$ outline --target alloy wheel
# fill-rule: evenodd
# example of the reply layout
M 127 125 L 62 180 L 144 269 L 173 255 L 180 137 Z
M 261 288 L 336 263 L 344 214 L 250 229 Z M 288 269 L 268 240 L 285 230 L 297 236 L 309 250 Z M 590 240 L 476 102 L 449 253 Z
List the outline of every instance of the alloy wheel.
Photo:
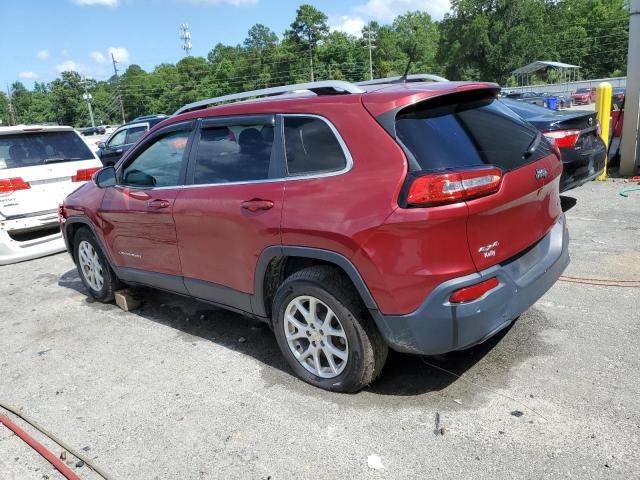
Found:
M 347 338 L 343 327 L 337 316 L 326 303 L 313 296 L 298 296 L 289 302 L 285 310 L 283 326 L 285 335 L 289 348 L 296 359 L 307 371 L 321 378 L 333 378 L 341 374 L 346 367 L 349 355 Z
M 78 244 L 78 258 L 83 275 L 90 288 L 97 292 L 101 291 L 104 285 L 103 268 L 98 255 L 92 244 L 84 240 Z

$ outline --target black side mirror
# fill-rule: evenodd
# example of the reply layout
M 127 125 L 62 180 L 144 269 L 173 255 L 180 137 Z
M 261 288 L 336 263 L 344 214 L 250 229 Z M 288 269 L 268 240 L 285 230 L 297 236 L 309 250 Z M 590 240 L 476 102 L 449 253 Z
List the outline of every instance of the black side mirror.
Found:
M 116 172 L 114 166 L 106 166 L 97 172 L 94 178 L 95 183 L 98 188 L 104 188 L 111 187 L 116 185 Z
M 105 149 L 106 146 L 105 142 L 101 141 L 97 143 L 97 145 L 98 149 L 102 150 Z

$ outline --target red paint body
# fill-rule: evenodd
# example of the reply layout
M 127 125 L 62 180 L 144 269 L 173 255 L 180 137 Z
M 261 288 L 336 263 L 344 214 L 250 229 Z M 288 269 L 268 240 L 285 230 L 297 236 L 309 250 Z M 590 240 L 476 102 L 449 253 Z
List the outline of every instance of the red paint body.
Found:
M 65 216 L 82 215 L 90 218 L 115 264 L 207 281 L 253 295 L 258 256 L 266 247 L 279 245 L 313 247 L 340 253 L 354 264 L 383 314 L 399 315 L 414 312 L 437 284 L 482 270 L 516 255 L 546 235 L 561 214 L 558 187 L 562 164 L 554 154 L 505 174 L 498 193 L 464 202 L 424 208 L 400 208 L 398 200 L 409 170 L 403 150 L 375 119 L 386 112 L 433 97 L 471 89 L 496 89 L 496 84 L 445 83 L 396 85 L 373 89 L 364 94 L 265 99 L 210 108 L 171 117 L 146 134 L 177 121 L 226 115 L 294 113 L 318 114 L 329 120 L 340 133 L 353 159 L 353 169 L 340 175 L 312 178 L 293 178 L 269 182 L 148 190 L 151 199 L 138 200 L 119 187 L 101 190 L 90 183 L 65 200 Z M 242 203 L 251 199 L 269 200 L 274 207 L 253 212 L 241 207 Z M 148 208 L 148 201 L 158 198 L 169 201 L 172 205 L 159 211 Z M 498 241 L 500 246 L 493 256 L 485 257 L 478 249 Z M 142 259 L 118 254 L 128 249 L 142 252 Z M 549 170 L 546 180 L 536 180 L 536 168 Z

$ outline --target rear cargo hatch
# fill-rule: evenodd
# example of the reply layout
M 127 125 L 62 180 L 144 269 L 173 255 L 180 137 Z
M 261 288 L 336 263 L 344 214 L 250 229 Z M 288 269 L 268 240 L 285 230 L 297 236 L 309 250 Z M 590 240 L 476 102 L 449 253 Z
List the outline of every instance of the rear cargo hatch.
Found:
M 406 192 L 412 193 L 411 184 L 421 185 L 416 179 L 424 176 L 441 177 L 446 181 L 429 185 L 430 189 L 443 189 L 447 192 L 454 192 L 458 187 L 467 193 L 441 201 L 457 202 L 465 201 L 468 208 L 467 237 L 470 252 L 477 270 L 482 270 L 516 256 L 539 241 L 552 227 L 561 213 L 558 189 L 562 166 L 551 145 L 536 128 L 523 120 L 495 98 L 495 92 L 477 90 L 447 95 L 427 100 L 400 110 L 395 118 L 396 137 L 407 155 L 411 172 L 405 187 L 405 197 L 398 201 L 405 208 L 431 208 L 428 204 L 412 204 Z
M 58 219 L 55 213 L 58 205 L 68 194 L 89 178 L 91 173 L 99 167 L 100 163 L 77 133 L 71 130 L 57 131 L 26 132 L 0 135 L 0 214 L 7 219 L 21 218 L 53 213 L 54 222 Z

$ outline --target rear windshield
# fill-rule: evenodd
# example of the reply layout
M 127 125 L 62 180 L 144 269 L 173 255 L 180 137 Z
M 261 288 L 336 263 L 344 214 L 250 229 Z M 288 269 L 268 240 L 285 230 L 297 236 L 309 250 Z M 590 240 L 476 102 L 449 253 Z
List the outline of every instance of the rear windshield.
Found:
M 0 169 L 19 168 L 53 163 L 92 159 L 95 158 L 87 144 L 74 131 L 63 131 L 61 132 L 46 132 L 13 134 L 0 136 Z
M 484 96 L 478 99 L 477 95 L 448 96 L 419 103 L 400 112 L 396 119 L 396 129 L 397 137 L 407 153 L 412 171 L 436 171 L 493 165 L 508 171 L 552 153 L 550 146 L 543 138 L 532 155 L 524 154 L 535 142 L 539 135 L 538 130 L 517 115 L 492 96 Z
M 590 91 L 590 89 L 586 88 L 580 88 L 576 90 L 576 93 L 589 93 Z

